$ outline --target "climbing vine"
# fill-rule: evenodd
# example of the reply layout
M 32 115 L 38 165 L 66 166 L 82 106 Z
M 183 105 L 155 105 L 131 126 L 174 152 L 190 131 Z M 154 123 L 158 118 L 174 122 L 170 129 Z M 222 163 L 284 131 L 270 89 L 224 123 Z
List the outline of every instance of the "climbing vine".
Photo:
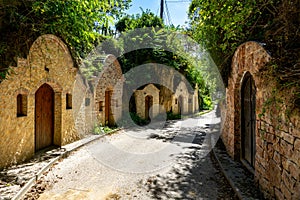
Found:
M 189 7 L 190 27 L 189 32 L 194 39 L 204 45 L 208 50 L 217 64 L 222 75 L 225 85 L 227 85 L 227 81 L 231 68 L 231 59 L 236 48 L 241 44 L 247 41 L 253 40 L 261 43 L 270 52 L 272 59 L 272 63 L 267 66 L 272 76 L 277 78 L 279 90 L 286 89 L 286 86 L 297 88 L 294 93 L 294 104 L 300 105 L 300 48 L 300 32 L 299 28 L 300 20 L 300 0 L 289 0 L 291 1 L 280 0 L 276 1 L 272 0 L 249 0 L 245 1 L 233 0 L 216 1 L 204 0 L 193 0 Z

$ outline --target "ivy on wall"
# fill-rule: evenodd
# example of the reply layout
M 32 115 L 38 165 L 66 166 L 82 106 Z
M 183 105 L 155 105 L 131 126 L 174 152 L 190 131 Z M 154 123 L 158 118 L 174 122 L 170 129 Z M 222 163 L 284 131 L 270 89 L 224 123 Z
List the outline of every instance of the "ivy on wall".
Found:
M 245 1 L 233 0 L 216 1 L 206 0 L 193 0 L 189 8 L 190 27 L 188 31 L 194 39 L 205 46 L 208 50 L 217 64 L 222 75 L 225 85 L 227 85 L 227 80 L 231 70 L 231 59 L 237 47 L 247 41 L 253 40 L 262 43 L 266 49 L 270 52 L 272 59 L 271 63 L 266 67 L 270 74 L 277 79 L 279 89 L 281 90 L 292 87 L 298 88 L 293 95 L 295 105 L 300 105 L 300 32 L 299 28 L 300 20 L 300 0 L 292 0 L 288 1 L 284 0 L 249 0 Z

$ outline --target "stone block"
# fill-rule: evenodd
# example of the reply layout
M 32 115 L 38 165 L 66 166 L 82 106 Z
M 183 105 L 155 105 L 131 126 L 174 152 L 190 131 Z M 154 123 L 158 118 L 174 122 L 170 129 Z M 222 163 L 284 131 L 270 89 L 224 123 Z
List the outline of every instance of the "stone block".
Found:
M 276 151 L 274 151 L 273 159 L 279 166 L 281 163 L 281 155 Z
M 276 141 L 276 137 L 273 133 L 267 132 L 266 135 L 266 141 L 270 143 L 275 143 Z
M 300 175 L 299 177 L 300 173 L 300 166 L 299 166 L 295 163 L 291 161 L 289 161 L 288 164 L 288 170 L 294 179 L 299 180 L 300 182 Z
M 268 176 L 271 184 L 273 184 L 273 186 L 279 185 L 281 181 L 281 174 L 282 168 L 279 168 L 281 167 L 277 165 L 275 161 L 271 160 L 270 159 L 268 171 Z
M 288 191 L 292 191 L 293 190 L 296 183 L 296 180 L 290 175 L 292 174 L 290 174 L 285 170 L 283 170 L 282 177 L 283 182 L 285 186 L 290 190 Z
M 280 187 L 281 190 L 283 195 L 284 195 L 286 199 L 291 199 L 292 198 L 292 194 L 290 190 L 289 192 L 289 190 L 283 182 L 281 182 Z
M 272 143 L 268 143 L 267 148 L 268 159 L 269 158 L 273 158 L 274 151 L 273 144 Z
M 294 143 L 295 137 L 289 134 L 290 133 L 282 132 L 281 134 L 283 138 L 283 140 L 284 140 L 289 143 L 293 145 Z
M 300 139 L 296 138 L 295 141 L 294 146 L 294 150 L 296 150 L 300 151 Z
M 263 148 L 262 148 L 259 146 L 257 146 L 256 149 L 256 155 L 257 155 L 262 158 L 264 158 L 264 152 Z
M 280 154 L 285 155 L 288 157 L 290 157 L 293 153 L 293 147 L 294 149 L 293 145 L 284 140 L 281 140 L 280 143 L 279 150 Z
M 274 191 L 275 191 L 275 195 L 276 199 L 280 200 L 284 199 L 284 196 L 282 192 L 277 188 L 275 188 Z
M 293 193 L 292 200 L 299 200 L 300 198 L 300 182 L 299 180 L 296 184 L 296 185 L 293 190 L 292 193 Z

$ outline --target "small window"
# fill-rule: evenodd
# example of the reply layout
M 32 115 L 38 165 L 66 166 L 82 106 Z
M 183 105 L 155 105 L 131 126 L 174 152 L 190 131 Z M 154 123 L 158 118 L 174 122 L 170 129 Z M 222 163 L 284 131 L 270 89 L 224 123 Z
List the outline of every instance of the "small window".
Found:
M 104 104 L 103 106 L 103 101 L 100 101 L 99 104 L 99 111 L 103 111 L 103 110 Z
M 115 101 L 115 107 L 119 107 L 119 103 L 117 99 Z
M 188 99 L 188 103 L 192 103 L 192 99 Z
M 175 104 L 178 104 L 178 101 L 176 97 L 175 102 Z
M 67 93 L 66 96 L 66 109 L 72 109 L 72 95 Z
M 27 116 L 27 95 L 23 94 L 18 94 L 17 97 L 17 117 Z
M 85 98 L 85 106 L 89 106 L 90 104 L 90 98 Z

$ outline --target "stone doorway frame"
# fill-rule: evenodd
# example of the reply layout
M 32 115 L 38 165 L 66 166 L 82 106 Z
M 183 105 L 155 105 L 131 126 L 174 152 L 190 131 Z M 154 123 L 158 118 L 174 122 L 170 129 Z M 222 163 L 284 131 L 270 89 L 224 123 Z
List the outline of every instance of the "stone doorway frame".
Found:
M 241 121 L 240 122 L 240 159 L 241 161 L 246 167 L 250 172 L 254 174 L 255 170 L 255 159 L 256 139 L 256 132 L 257 134 L 256 125 L 256 93 L 257 87 L 256 89 L 255 81 L 251 73 L 247 71 L 248 72 L 245 72 L 241 80 L 240 97 L 240 106 L 241 104 L 240 117 Z M 250 118 L 251 124 L 250 123 L 251 129 L 251 136 L 250 140 L 251 144 L 250 146 L 251 160 L 249 164 L 249 162 L 245 157 L 245 152 L 246 148 L 244 143 L 245 139 L 244 137 L 245 135 L 244 130 L 245 132 L 244 126 L 243 128 L 245 122 L 244 115 L 245 114 L 244 105 L 245 92 L 244 89 L 246 82 L 250 79 L 251 83 L 250 81 L 251 86 L 249 87 L 254 87 L 254 94 L 251 93 L 250 96 L 251 98 L 254 97 L 254 102 L 251 102 L 255 105 L 249 105 L 251 106 L 250 110 L 251 114 Z
M 53 113 L 54 111 L 54 126 L 53 145 L 58 146 L 62 146 L 62 136 L 63 138 L 62 131 L 62 92 L 63 90 L 61 86 L 53 81 L 49 81 L 45 82 L 40 82 L 36 88 L 33 93 L 33 97 L 35 94 L 42 85 L 47 84 L 53 89 L 54 93 L 54 108 Z M 35 97 L 34 99 L 34 117 L 35 115 Z M 35 127 L 34 129 L 34 139 L 35 137 Z M 34 124 L 36 123 L 34 120 Z M 34 144 L 35 146 L 35 142 L 34 140 Z M 35 120 L 35 118 L 32 119 Z

